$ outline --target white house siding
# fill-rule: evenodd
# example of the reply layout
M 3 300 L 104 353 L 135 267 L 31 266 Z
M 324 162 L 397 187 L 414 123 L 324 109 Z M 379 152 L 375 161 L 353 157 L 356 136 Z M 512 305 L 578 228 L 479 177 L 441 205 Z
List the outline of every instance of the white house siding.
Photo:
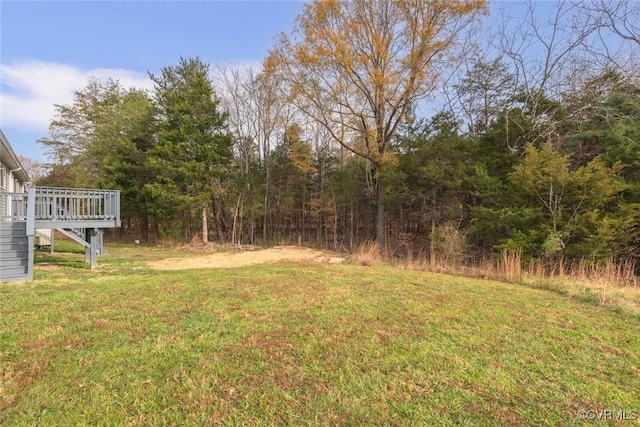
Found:
M 0 163 L 0 191 L 8 192 L 12 190 L 11 189 L 10 182 L 11 182 L 10 171 L 7 166 L 3 163 Z
M 26 187 L 29 181 L 29 177 L 21 164 L 18 157 L 11 146 L 1 129 L 0 132 L 0 193 L 6 194 L 0 195 L 0 221 L 3 216 L 6 220 L 11 214 L 11 196 L 6 193 L 22 193 L 26 192 Z

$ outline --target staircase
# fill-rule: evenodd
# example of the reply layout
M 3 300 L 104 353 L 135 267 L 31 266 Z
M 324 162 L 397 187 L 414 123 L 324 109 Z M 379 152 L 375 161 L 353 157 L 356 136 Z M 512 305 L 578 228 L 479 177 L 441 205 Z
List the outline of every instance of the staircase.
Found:
M 78 243 L 82 245 L 87 249 L 90 249 L 91 246 L 89 241 L 88 241 L 86 229 L 59 228 L 56 230 Z M 96 243 L 97 247 L 97 255 L 105 255 L 109 253 L 107 249 L 105 248 L 103 243 L 104 239 L 103 238 L 104 232 L 101 230 L 97 230 L 97 239 Z
M 32 276 L 32 269 L 33 263 L 30 254 L 30 238 L 26 234 L 26 222 L 22 221 L 0 221 L 0 282 L 7 281 L 19 281 L 30 280 Z

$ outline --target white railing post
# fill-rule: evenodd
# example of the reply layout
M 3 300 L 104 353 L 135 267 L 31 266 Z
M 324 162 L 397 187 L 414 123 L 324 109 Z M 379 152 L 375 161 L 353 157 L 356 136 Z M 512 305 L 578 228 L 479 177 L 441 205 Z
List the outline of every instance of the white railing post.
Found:
M 120 206 L 120 192 L 119 190 L 115 192 L 115 198 L 114 213 L 116 220 L 116 225 L 118 228 L 121 227 Z
M 31 236 L 31 237 L 35 235 L 35 214 L 36 194 L 36 190 L 35 186 L 30 186 L 28 190 L 27 205 L 27 217 L 26 215 L 27 223 L 27 227 L 26 232 L 27 236 Z
M 58 212 L 58 201 L 59 203 L 58 197 L 60 197 L 52 192 L 50 192 L 51 196 L 51 215 L 53 220 L 57 220 L 59 215 Z

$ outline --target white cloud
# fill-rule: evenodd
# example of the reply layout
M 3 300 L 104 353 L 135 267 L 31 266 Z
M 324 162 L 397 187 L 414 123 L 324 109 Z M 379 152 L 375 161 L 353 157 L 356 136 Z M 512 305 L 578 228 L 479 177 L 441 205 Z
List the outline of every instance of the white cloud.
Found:
M 126 88 L 134 87 L 144 89 L 150 89 L 153 85 L 147 74 L 135 71 L 123 69 L 104 69 L 83 70 L 63 64 L 46 62 L 29 61 L 0 65 L 0 127 L 12 127 L 25 132 L 46 133 L 50 122 L 55 112 L 54 104 L 71 104 L 73 100 L 73 92 L 85 88 L 91 76 L 100 80 L 111 78 L 118 81 Z

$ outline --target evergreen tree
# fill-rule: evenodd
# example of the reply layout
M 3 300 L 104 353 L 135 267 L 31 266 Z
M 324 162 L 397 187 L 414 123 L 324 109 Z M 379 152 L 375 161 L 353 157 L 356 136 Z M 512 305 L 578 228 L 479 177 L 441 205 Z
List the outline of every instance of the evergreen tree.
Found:
M 547 256 L 567 254 L 579 257 L 605 257 L 613 249 L 604 242 L 613 243 L 614 238 L 602 235 L 601 224 L 609 224 L 608 229 L 617 228 L 612 226 L 614 222 L 621 228 L 625 225 L 616 214 L 618 209 L 616 205 L 609 207 L 609 203 L 627 187 L 624 182 L 617 174 L 616 169 L 608 168 L 597 159 L 575 170 L 570 169 L 569 156 L 560 153 L 549 142 L 539 149 L 530 144 L 527 148 L 525 159 L 510 173 L 510 178 L 518 191 L 518 200 L 539 211 L 544 219 L 537 227 L 545 235 L 545 239 L 538 252 Z M 592 242 L 581 250 L 569 246 L 585 242 Z
M 231 166 L 232 155 L 231 151 L 232 139 L 226 130 L 225 121 L 227 116 L 218 110 L 218 104 L 209 75 L 209 66 L 198 58 L 181 58 L 178 65 L 163 68 L 160 76 L 150 75 L 155 84 L 154 99 L 159 113 L 157 142 L 151 151 L 148 164 L 156 176 L 156 182 L 146 185 L 154 200 L 155 215 L 162 220 L 161 231 L 165 237 L 177 238 L 180 230 L 185 238 L 190 238 L 196 225 L 202 226 L 202 240 L 207 240 L 208 231 L 207 218 L 213 198 L 220 195 L 222 174 Z
M 467 192 L 466 187 L 469 177 L 472 173 L 471 156 L 472 145 L 466 139 L 459 135 L 459 125 L 449 113 L 441 113 L 425 124 L 421 123 L 406 136 L 400 139 L 399 150 L 400 154 L 399 165 L 401 184 L 393 186 L 403 188 L 404 200 L 403 208 L 408 212 L 414 212 L 413 217 L 421 220 L 410 222 L 406 231 L 416 234 L 432 234 L 439 225 L 449 221 L 462 222 L 465 213 L 464 208 Z

